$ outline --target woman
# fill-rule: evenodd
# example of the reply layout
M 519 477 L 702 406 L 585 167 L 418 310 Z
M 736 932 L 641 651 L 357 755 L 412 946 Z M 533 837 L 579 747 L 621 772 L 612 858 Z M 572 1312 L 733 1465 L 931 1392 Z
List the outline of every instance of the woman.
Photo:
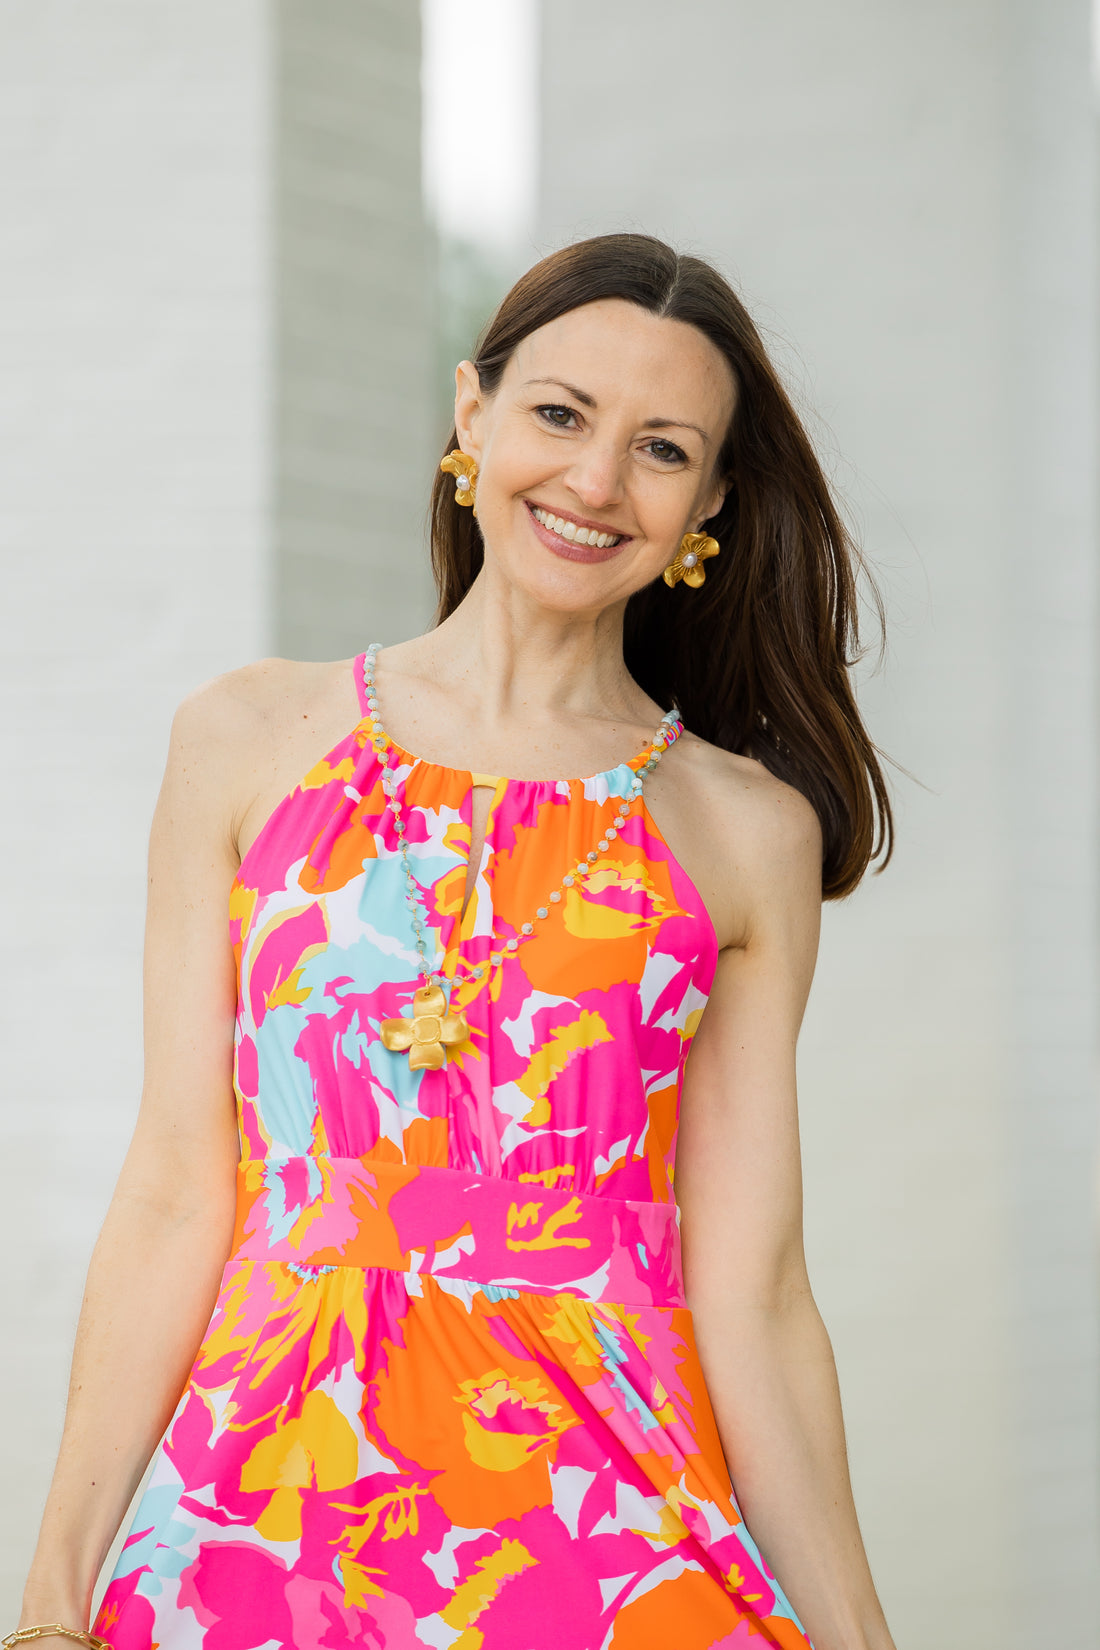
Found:
M 801 1225 L 794 1047 L 813 972 L 821 898 L 845 895 L 889 842 L 890 806 L 846 673 L 855 636 L 851 551 L 817 462 L 743 306 L 711 267 L 644 236 L 605 236 L 564 249 L 522 277 L 457 375 L 455 429 L 432 502 L 440 622 L 426 636 L 330 666 L 267 661 L 213 682 L 180 707 L 152 836 L 147 954 L 147 1080 L 138 1126 L 90 1271 L 64 1439 L 26 1594 L 24 1624 L 83 1628 L 97 1571 L 163 1429 L 151 1479 L 93 1630 L 119 1650 L 422 1645 L 509 1650 L 776 1645 L 889 1650 L 851 1499 L 832 1352 L 806 1280 Z

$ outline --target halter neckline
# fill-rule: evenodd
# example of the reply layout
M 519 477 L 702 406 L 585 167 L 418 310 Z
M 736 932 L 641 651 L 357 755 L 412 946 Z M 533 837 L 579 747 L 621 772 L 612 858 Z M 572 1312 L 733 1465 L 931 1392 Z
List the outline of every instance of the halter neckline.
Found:
M 636 773 L 653 760 L 655 753 L 663 751 L 673 744 L 683 731 L 683 721 L 677 705 L 666 713 L 653 737 L 639 754 L 609 768 L 583 777 L 519 778 L 484 773 L 428 760 L 400 745 L 386 729 L 378 710 L 369 705 L 366 672 L 371 656 L 377 654 L 383 644 L 374 642 L 355 660 L 357 694 L 365 717 L 372 716 L 384 744 L 409 766 L 420 766 L 451 775 L 469 775 L 474 785 L 495 786 L 585 786 L 599 779 L 608 779 L 626 767 Z

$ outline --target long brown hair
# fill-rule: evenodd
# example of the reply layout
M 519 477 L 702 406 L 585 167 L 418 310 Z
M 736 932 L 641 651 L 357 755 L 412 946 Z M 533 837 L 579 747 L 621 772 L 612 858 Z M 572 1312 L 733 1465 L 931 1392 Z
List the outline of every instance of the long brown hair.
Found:
M 844 525 L 814 450 L 746 309 L 725 279 L 706 262 L 642 234 L 611 234 L 580 241 L 548 256 L 523 275 L 498 306 L 475 351 L 482 391 L 493 394 L 520 340 L 576 307 L 601 299 L 622 298 L 654 314 L 694 325 L 721 351 L 733 370 L 738 402 L 718 462 L 718 474 L 731 482 L 721 508 L 705 525 L 723 552 L 707 564 L 705 585 L 697 590 L 656 580 L 630 597 L 624 619 L 624 656 L 634 680 L 664 708 L 676 701 L 690 730 L 716 745 L 758 760 L 811 801 L 823 828 L 823 897 L 840 898 L 853 891 L 873 858 L 889 862 L 894 824 L 884 776 L 856 703 L 849 672 L 859 653 L 856 571 L 862 568 L 858 548 Z M 474 513 L 455 504 L 453 478 L 437 473 L 431 504 L 431 545 L 440 623 L 460 604 L 482 567 L 483 547 Z M 445 452 L 458 443 L 453 429 Z

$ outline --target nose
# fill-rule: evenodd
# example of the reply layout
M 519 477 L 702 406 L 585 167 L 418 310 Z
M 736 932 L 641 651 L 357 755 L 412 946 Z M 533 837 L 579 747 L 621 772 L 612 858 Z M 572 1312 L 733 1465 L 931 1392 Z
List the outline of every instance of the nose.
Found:
M 620 502 L 623 494 L 623 456 L 610 441 L 591 440 L 572 455 L 572 460 L 563 477 L 564 482 L 588 510 L 605 509 Z

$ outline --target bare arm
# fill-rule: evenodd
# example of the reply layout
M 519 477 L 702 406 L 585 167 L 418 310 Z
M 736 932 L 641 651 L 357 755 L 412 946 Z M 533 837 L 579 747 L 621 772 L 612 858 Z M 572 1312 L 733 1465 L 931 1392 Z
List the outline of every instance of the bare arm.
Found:
M 682 1211 L 686 1286 L 701 1358 L 734 1488 L 749 1528 L 819 1650 L 893 1650 L 893 1643 L 871 1579 L 851 1494 L 839 1393 L 831 1345 L 810 1290 L 803 1248 L 801 1175 L 795 1076 L 795 1047 L 815 964 L 820 918 L 820 832 L 810 806 L 790 788 L 768 781 L 749 815 L 738 812 L 738 887 L 748 889 L 736 924 L 739 943 L 721 952 L 714 989 L 687 1065 L 675 1186 Z
M 210 1315 L 232 1237 L 238 1145 L 232 1091 L 232 1035 L 235 1006 L 234 964 L 228 937 L 228 893 L 238 863 L 233 836 L 234 710 L 216 684 L 193 697 L 177 713 L 166 772 L 151 833 L 145 960 L 145 1079 L 138 1121 L 90 1266 L 77 1333 L 63 1438 L 24 1598 L 21 1625 L 57 1622 L 86 1629 L 95 1580 L 135 1489 L 179 1398 Z

